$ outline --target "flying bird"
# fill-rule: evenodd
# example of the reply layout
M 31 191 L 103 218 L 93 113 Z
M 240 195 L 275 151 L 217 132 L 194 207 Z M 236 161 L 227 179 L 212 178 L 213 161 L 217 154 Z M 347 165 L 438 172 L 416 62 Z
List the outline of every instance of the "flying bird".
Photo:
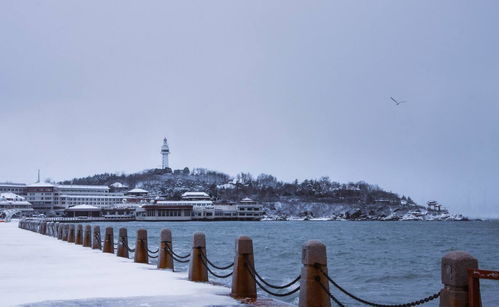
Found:
M 406 101 L 398 101 L 392 97 L 389 98 L 397 105 L 397 106 L 401 104 L 402 103 L 406 103 Z

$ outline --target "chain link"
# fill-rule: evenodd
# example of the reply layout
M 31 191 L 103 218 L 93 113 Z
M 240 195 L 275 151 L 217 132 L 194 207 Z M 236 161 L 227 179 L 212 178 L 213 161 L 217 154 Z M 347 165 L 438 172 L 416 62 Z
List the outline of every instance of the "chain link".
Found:
M 403 304 L 380 304 L 367 301 L 356 296 L 346 290 L 336 283 L 328 274 L 324 272 L 320 266 L 316 264 L 315 267 L 319 269 L 322 274 L 337 288 L 342 292 L 350 297 L 355 300 L 364 304 L 375 307 L 410 307 L 415 306 L 429 302 L 439 297 L 440 295 L 440 291 L 432 295 L 422 299 L 415 301 Z

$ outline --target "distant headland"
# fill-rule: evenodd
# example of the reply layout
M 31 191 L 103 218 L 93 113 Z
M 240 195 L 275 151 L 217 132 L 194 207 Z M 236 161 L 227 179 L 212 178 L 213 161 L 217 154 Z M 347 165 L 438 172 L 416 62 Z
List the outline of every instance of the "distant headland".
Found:
M 450 214 L 446 209 L 435 202 L 428 202 L 425 207 L 416 203 L 410 197 L 386 191 L 379 187 L 362 181 L 358 182 L 342 183 L 333 181 L 328 177 L 323 177 L 319 179 L 309 179 L 302 181 L 284 182 L 269 174 L 261 174 L 255 177 L 248 173 L 242 173 L 232 176 L 221 172 L 200 168 L 191 169 L 187 168 L 173 170 L 169 167 L 161 169 L 151 169 L 131 174 L 118 174 L 106 173 L 59 182 L 62 184 L 89 185 L 125 186 L 147 190 L 152 195 L 167 199 L 180 200 L 183 193 L 191 191 L 200 191 L 208 193 L 216 204 L 232 203 L 248 197 L 263 205 L 264 211 L 263 219 L 272 220 L 346 220 L 369 221 L 427 220 L 453 220 L 464 221 L 469 219 L 458 214 Z

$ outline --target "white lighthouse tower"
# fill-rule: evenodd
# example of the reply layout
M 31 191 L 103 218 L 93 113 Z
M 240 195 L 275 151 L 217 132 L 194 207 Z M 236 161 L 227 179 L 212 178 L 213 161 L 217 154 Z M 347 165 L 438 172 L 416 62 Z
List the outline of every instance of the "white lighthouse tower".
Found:
M 162 162 L 162 168 L 164 169 L 169 168 L 169 161 L 168 156 L 170 152 L 170 151 L 168 146 L 166 136 L 163 141 L 163 144 L 161 148 Z

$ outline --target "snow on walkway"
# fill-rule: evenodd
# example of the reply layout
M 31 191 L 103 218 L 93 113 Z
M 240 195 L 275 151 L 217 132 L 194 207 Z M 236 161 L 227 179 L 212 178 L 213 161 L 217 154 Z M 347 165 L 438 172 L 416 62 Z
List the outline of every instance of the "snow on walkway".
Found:
M 17 222 L 10 223 L 0 223 L 0 306 L 12 306 L 44 301 L 85 299 L 96 298 L 101 303 L 103 298 L 113 298 L 110 302 L 119 298 L 128 298 L 136 304 L 142 301 L 140 297 L 154 297 L 156 301 L 160 300 L 162 306 L 195 306 L 218 305 L 238 305 L 237 301 L 228 296 L 230 289 L 205 283 L 194 283 L 186 280 L 186 273 L 176 273 L 165 270 L 158 270 L 154 265 L 137 264 L 131 259 L 120 258 L 112 254 L 105 254 L 98 250 L 94 250 L 22 229 L 17 228 Z M 55 306 L 61 302 L 54 302 Z

